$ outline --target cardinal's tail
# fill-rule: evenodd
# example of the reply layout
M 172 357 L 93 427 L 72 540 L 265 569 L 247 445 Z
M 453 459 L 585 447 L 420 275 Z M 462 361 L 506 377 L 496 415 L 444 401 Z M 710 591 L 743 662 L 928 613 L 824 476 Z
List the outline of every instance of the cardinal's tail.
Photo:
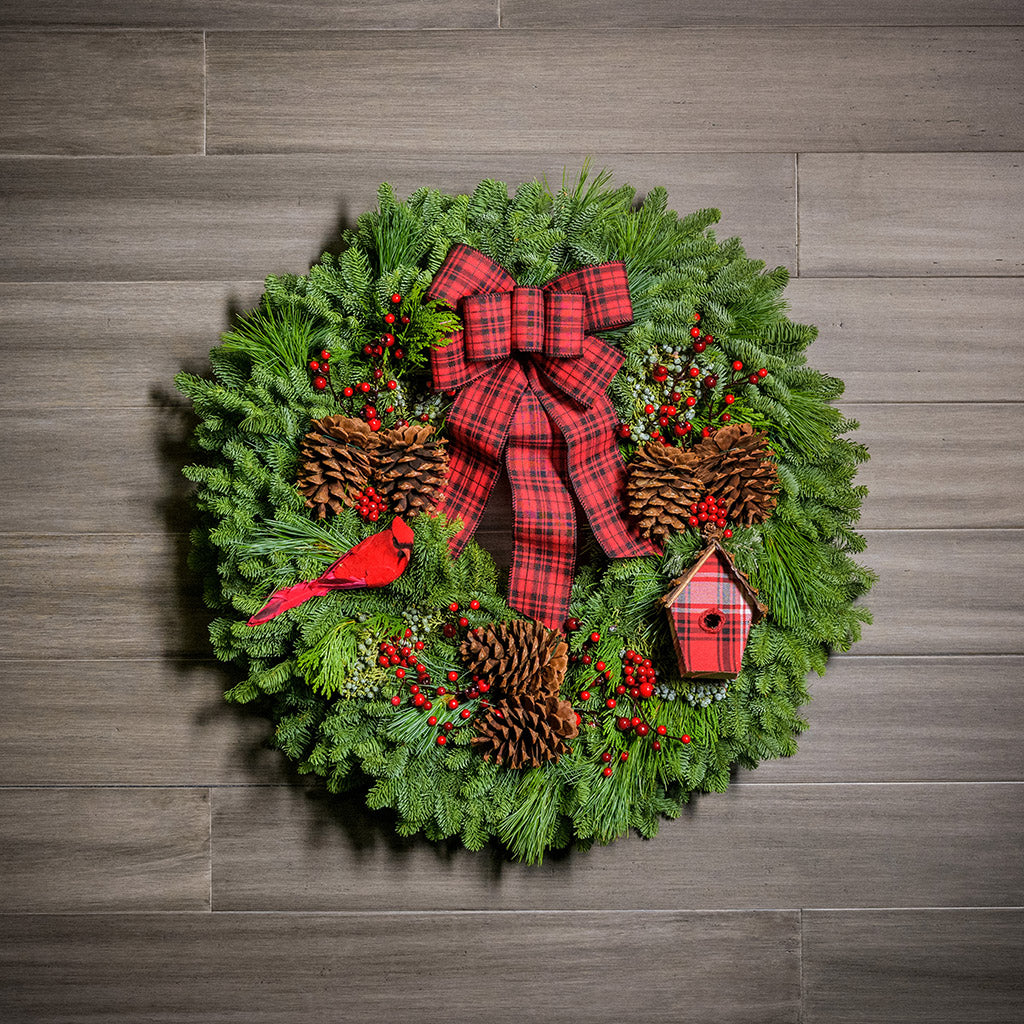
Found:
M 296 607 L 312 597 L 322 595 L 325 591 L 318 581 L 303 581 L 277 590 L 260 610 L 249 619 L 247 625 L 252 627 L 269 621 L 286 610 Z

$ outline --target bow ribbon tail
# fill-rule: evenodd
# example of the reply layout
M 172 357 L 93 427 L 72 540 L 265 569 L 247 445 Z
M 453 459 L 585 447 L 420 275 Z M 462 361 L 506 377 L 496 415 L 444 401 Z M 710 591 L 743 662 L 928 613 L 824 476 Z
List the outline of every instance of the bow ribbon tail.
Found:
M 566 447 L 535 395 L 527 390 L 517 407 L 510 429 L 505 459 L 512 492 L 514 528 L 514 546 L 510 582 L 509 603 L 514 608 L 554 629 L 562 630 L 568 611 L 576 549 L 576 522 L 572 497 L 565 483 L 567 478 Z
M 651 542 L 641 537 L 626 515 L 622 496 L 626 481 L 626 470 L 615 439 L 616 416 L 610 400 L 604 393 L 595 398 L 589 408 L 582 407 L 558 390 L 549 386 L 542 376 L 531 366 L 530 382 L 545 411 L 565 437 L 568 450 L 568 473 L 577 497 L 585 511 L 595 537 L 607 555 L 617 558 L 656 555 L 660 552 Z
M 506 362 L 497 365 L 462 389 L 456 398 L 448 417 L 450 444 L 445 490 L 437 504 L 437 511 L 462 520 L 463 526 L 450 543 L 451 556 L 457 557 L 475 532 L 500 473 L 501 457 L 516 409 L 527 387 L 526 378 L 518 364 Z

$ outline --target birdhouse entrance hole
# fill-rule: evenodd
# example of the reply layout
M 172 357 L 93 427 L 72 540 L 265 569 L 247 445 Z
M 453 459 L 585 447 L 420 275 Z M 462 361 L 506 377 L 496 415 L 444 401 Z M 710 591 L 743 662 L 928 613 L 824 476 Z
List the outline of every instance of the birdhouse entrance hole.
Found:
M 721 629 L 724 622 L 724 614 L 717 608 L 711 608 L 703 612 L 700 617 L 699 622 L 700 628 L 709 633 L 716 633 Z

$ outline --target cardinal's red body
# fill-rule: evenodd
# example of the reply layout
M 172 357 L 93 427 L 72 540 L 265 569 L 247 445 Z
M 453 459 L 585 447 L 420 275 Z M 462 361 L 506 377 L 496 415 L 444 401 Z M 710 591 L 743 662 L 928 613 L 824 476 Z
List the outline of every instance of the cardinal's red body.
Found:
M 332 590 L 387 586 L 405 571 L 411 557 L 414 535 L 409 526 L 400 518 L 396 517 L 390 528 L 365 539 L 343 555 L 315 580 L 300 582 L 278 590 L 269 599 L 262 609 L 250 618 L 248 625 L 253 626 L 265 623 L 288 609 L 296 607 L 312 597 L 326 595 Z

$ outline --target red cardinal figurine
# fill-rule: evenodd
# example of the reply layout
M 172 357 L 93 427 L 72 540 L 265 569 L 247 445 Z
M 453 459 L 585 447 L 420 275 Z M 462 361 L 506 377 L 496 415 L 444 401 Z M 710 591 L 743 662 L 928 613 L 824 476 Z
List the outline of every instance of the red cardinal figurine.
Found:
M 353 589 L 365 587 L 383 587 L 397 579 L 406 569 L 412 553 L 414 533 L 401 518 L 396 517 L 389 529 L 373 535 L 359 543 L 338 559 L 318 579 L 300 582 L 278 590 L 272 595 L 262 609 L 248 620 L 249 627 L 262 624 L 315 596 L 323 596 L 336 589 Z

